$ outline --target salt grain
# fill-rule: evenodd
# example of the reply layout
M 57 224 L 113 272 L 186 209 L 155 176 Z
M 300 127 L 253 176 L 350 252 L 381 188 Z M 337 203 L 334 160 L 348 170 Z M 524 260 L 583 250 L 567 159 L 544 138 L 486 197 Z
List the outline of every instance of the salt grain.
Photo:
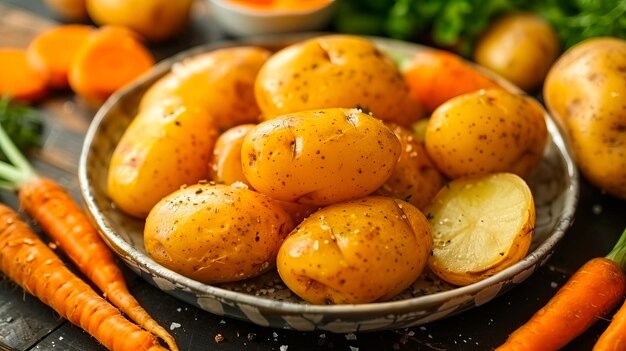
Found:
M 356 340 L 357 338 L 357 336 L 353 333 L 349 333 L 345 335 L 346 340 Z
M 172 322 L 170 326 L 170 330 L 173 330 L 177 328 L 181 327 L 181 324 L 174 322 Z
M 557 288 L 558 286 L 559 285 L 555 282 L 551 282 L 550 285 L 551 288 Z
M 357 347 L 349 346 L 351 351 L 359 351 L 359 348 Z
M 287 351 L 288 349 L 288 345 L 281 345 L 280 347 L 280 351 Z
M 592 207 L 592 213 L 598 215 L 602 213 L 603 209 L 602 205 L 598 204 L 597 204 Z

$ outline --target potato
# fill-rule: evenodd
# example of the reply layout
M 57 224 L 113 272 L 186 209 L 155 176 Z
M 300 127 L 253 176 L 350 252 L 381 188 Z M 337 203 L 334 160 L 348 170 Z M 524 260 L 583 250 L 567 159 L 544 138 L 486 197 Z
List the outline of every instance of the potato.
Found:
M 440 190 L 430 206 L 423 210 L 432 225 L 433 249 L 428 261 L 428 267 L 440 278 L 452 284 L 467 285 L 484 279 L 510 266 L 525 257 L 530 247 L 535 225 L 535 213 L 534 200 L 530 189 L 523 179 L 512 173 L 496 173 L 489 175 L 456 179 Z
M 334 108 L 299 112 L 286 115 L 261 123 L 245 137 L 242 147 L 242 162 L 244 175 L 256 190 L 275 199 L 303 204 L 322 205 L 358 198 L 372 193 L 388 179 L 394 168 L 400 154 L 400 143 L 394 133 L 379 120 L 355 109 Z
M 169 195 L 156 204 L 146 219 L 144 234 L 145 247 L 150 257 L 163 266 L 195 280 L 208 284 L 241 280 L 262 274 L 275 266 L 275 260 L 280 244 L 293 227 L 291 219 L 284 210 L 267 197 L 246 188 L 223 185 L 196 184 L 181 189 Z
M 285 240 L 279 250 L 277 258 L 277 270 L 284 283 L 295 293 L 306 301 L 316 304 L 340 304 L 363 303 L 388 300 L 402 291 L 414 282 L 425 267 L 432 245 L 430 224 L 417 208 L 399 199 L 372 196 L 329 206 L 318 211 L 303 221 Z
M 485 174 L 497 172 L 510 172 L 526 177 L 541 161 L 548 136 L 544 110 L 537 102 L 529 97 L 510 93 L 503 90 L 481 90 L 456 97 L 448 101 L 435 110 L 428 122 L 425 135 L 425 144 L 427 151 L 439 170 L 450 179 L 464 176 Z
M 418 101 L 412 97 L 402 76 L 394 62 L 366 39 L 348 35 L 332 35 L 314 38 L 292 45 L 274 54 L 260 70 L 255 85 L 256 98 L 265 120 L 284 114 L 314 109 L 342 107 L 343 108 L 355 108 L 359 107 L 372 112 L 375 117 L 407 126 L 418 119 L 422 113 Z
M 376 191 L 376 194 L 395 197 L 407 201 L 421 210 L 428 205 L 444 184 L 445 179 L 435 166 L 422 144 L 411 130 L 397 125 L 389 125 L 401 142 L 402 148 L 401 154 L 391 176 L 383 186 Z
M 595 38 L 580 43 L 563 54 L 551 69 L 545 81 L 543 94 L 546 105 L 551 114 L 561 123 L 570 141 L 577 164 L 585 178 L 595 186 L 621 199 L 626 199 L 626 98 L 626 40 L 612 38 Z
M 241 154 L 242 145 L 244 138 L 257 124 L 243 124 L 229 129 L 222 133 L 217 139 L 209 166 L 209 175 L 211 180 L 219 183 L 230 184 L 238 181 L 248 185 L 249 183 L 243 174 Z
M 529 13 L 513 13 L 504 16 L 493 23 L 478 41 L 474 53 L 474 61 L 494 71 L 526 91 L 532 91 L 541 85 L 551 65 L 557 58 L 560 52 L 559 40 L 555 31 L 549 23 L 539 16 Z
M 119 209 L 132 216 L 144 218 L 150 210 L 161 198 L 185 184 L 192 184 L 208 177 L 208 163 L 217 134 L 212 117 L 199 109 L 182 106 L 179 99 L 169 99 L 148 109 L 139 112 L 122 136 L 112 155 L 108 170 L 107 181 L 108 195 Z
M 215 118 L 217 126 L 223 130 L 243 123 L 255 123 L 258 119 L 260 112 L 254 96 L 254 83 L 258 72 L 260 68 L 270 56 L 270 52 L 264 48 L 243 46 L 220 49 L 191 57 L 175 64 L 170 72 L 160 79 L 151 87 L 147 91 L 139 104 L 142 109 L 170 96 L 180 97 L 186 105 L 198 105 Z

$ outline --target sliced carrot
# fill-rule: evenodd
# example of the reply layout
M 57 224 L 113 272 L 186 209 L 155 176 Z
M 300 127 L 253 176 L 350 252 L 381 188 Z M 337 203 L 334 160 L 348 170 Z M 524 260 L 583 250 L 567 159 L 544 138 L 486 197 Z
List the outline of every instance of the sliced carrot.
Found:
M 151 53 L 130 30 L 118 27 L 106 26 L 93 33 L 79 50 L 70 68 L 68 79 L 71 89 L 88 102 L 96 105 L 100 104 L 113 93 L 146 72 L 154 65 L 155 61 Z
M 125 319 L 118 310 L 103 299 L 84 282 L 70 271 L 55 254 L 14 211 L 0 203 L 0 267 L 2 272 L 28 292 L 38 298 L 72 323 L 82 328 L 93 336 L 108 349 L 117 351 L 166 350 L 158 342 L 155 336 Z
M 443 50 L 424 50 L 415 54 L 402 70 L 411 94 L 423 104 L 427 112 L 431 112 L 444 102 L 456 96 L 481 89 L 496 88 L 500 87 L 495 81 L 477 69 L 457 55 Z
M 62 25 L 43 32 L 34 38 L 29 45 L 27 49 L 27 55 L 28 63 L 43 74 L 48 77 L 48 84 L 50 87 L 60 89 L 68 87 L 68 73 L 70 65 L 81 46 L 93 32 L 93 28 L 89 26 L 73 24 L 74 25 Z
M 28 64 L 26 51 L 21 49 L 4 48 L 0 48 L 0 95 L 9 95 L 12 99 L 24 102 L 36 102 L 46 95 L 47 89 L 47 77 L 39 71 L 33 68 Z

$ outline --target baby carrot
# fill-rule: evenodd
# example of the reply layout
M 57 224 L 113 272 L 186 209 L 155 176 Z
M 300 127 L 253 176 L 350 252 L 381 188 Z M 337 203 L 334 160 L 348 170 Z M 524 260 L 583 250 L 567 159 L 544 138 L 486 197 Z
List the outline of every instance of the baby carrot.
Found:
M 151 317 L 128 291 L 122 272 L 115 262 L 113 255 L 74 200 L 59 184 L 50 179 L 38 176 L 4 131 L 0 125 L 0 147 L 13 165 L 0 161 L 0 176 L 3 180 L 0 185 L 5 188 L 17 190 L 21 208 L 35 220 L 46 234 L 48 234 L 76 265 L 103 293 L 107 300 L 119 308 L 131 319 L 147 330 L 162 338 L 173 351 L 178 349 L 172 336 Z
M 0 48 L 0 96 L 5 95 L 9 95 L 12 99 L 24 102 L 35 102 L 44 97 L 47 92 L 47 76 L 38 71 L 30 66 L 27 59 L 26 51 L 20 49 Z
M 597 257 L 590 260 L 577 270 L 549 301 L 546 305 L 531 317 L 529 321 L 510 334 L 505 343 L 496 349 L 500 351 L 517 350 L 531 350 L 535 351 L 550 350 L 557 350 L 565 345 L 592 325 L 595 321 L 608 313 L 619 304 L 626 290 L 626 276 L 623 269 L 620 265 L 626 261 L 626 230 L 612 252 L 606 257 Z M 617 251 L 619 255 L 611 255 Z M 622 325 L 621 333 L 625 332 Z
M 103 299 L 84 282 L 70 271 L 55 254 L 14 211 L 0 203 L 0 270 L 28 292 L 38 298 L 72 323 L 80 327 L 93 336 L 109 350 L 120 351 L 149 351 L 167 350 L 160 346 L 155 336 L 125 319 L 118 310 Z
M 87 25 L 72 24 L 57 26 L 38 35 L 32 40 L 27 48 L 27 56 L 28 62 L 32 67 L 48 77 L 48 86 L 59 89 L 68 87 L 68 74 L 69 68 L 80 47 L 88 38 L 93 33 L 93 28 Z

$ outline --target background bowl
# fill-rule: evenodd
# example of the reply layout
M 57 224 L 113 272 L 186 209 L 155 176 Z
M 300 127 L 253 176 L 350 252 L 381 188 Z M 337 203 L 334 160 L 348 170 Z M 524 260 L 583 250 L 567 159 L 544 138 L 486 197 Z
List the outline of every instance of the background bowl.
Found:
M 258 10 L 247 6 L 239 5 L 223 0 L 210 0 L 213 17 L 222 28 L 231 35 L 238 36 L 264 35 L 312 31 L 323 29 L 330 21 L 335 11 L 336 5 L 336 1 L 332 0 L 320 7 L 307 10 Z
M 131 218 L 115 208 L 106 194 L 106 177 L 110 157 L 119 139 L 137 111 L 137 105 L 142 95 L 151 84 L 169 70 L 172 64 L 187 57 L 227 46 L 242 45 L 258 45 L 275 50 L 305 37 L 224 43 L 198 47 L 161 62 L 151 71 L 129 86 L 113 95 L 97 113 L 87 133 L 80 160 L 79 173 L 80 188 L 91 217 L 107 243 L 131 269 L 147 281 L 173 296 L 214 314 L 248 321 L 263 326 L 304 330 L 325 330 L 339 333 L 403 328 L 431 322 L 486 303 L 527 278 L 549 258 L 558 242 L 572 223 L 578 198 L 578 175 L 568 147 L 558 127 L 546 113 L 546 117 L 550 138 L 541 164 L 528 181 L 534 196 L 537 217 L 534 237 L 530 252 L 523 260 L 484 280 L 464 287 L 454 287 L 425 274 L 410 287 L 391 301 L 356 305 L 311 305 L 300 299 L 286 288 L 274 271 L 253 279 L 236 283 L 209 285 L 192 280 L 159 265 L 147 255 L 143 243 L 143 221 Z M 419 45 L 386 39 L 370 38 L 382 51 L 393 51 L 395 55 L 409 56 L 427 48 Z M 500 81 L 514 91 L 509 83 Z

